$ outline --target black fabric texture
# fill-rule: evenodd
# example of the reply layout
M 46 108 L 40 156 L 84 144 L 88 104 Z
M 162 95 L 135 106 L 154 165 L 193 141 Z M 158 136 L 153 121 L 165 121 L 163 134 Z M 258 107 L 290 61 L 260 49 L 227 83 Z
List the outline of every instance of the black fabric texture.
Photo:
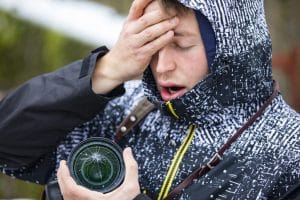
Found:
M 91 88 L 91 76 L 97 58 L 102 56 L 107 52 L 107 48 L 102 48 L 87 57 L 85 62 L 78 61 L 64 67 L 55 72 L 36 77 L 28 81 L 6 96 L 0 103 L 0 142 L 0 165 L 5 167 L 7 174 L 13 175 L 12 171 L 17 172 L 23 172 L 22 176 L 14 175 L 20 178 L 31 180 L 39 178 L 34 182 L 45 183 L 50 172 L 54 167 L 55 148 L 64 137 L 75 127 L 93 118 L 100 110 L 104 108 L 107 102 L 114 98 L 123 94 L 124 90 L 123 85 L 119 86 L 107 95 L 95 94 Z M 33 175 L 36 178 L 28 178 Z M 39 167 L 32 168 L 33 165 Z M 38 118 L 39 122 L 35 122 Z

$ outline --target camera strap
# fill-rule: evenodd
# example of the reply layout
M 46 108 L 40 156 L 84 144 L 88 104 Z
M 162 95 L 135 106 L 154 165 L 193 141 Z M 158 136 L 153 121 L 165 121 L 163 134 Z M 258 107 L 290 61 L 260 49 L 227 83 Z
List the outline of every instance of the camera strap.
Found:
M 246 129 L 250 126 L 263 114 L 266 109 L 272 102 L 275 97 L 278 96 L 279 92 L 279 86 L 277 82 L 273 80 L 273 91 L 271 95 L 264 103 L 254 115 L 252 115 L 248 121 L 232 135 L 232 137 L 228 139 L 226 143 L 215 153 L 207 163 L 201 166 L 195 170 L 186 178 L 169 193 L 165 199 L 172 199 L 181 193 L 183 189 L 184 189 L 194 182 L 193 181 L 193 180 L 198 179 L 202 176 L 209 172 L 212 169 L 222 160 L 222 157 L 225 151 L 230 148 L 230 147 Z
M 155 108 L 154 104 L 148 101 L 146 97 L 143 97 L 134 108 L 132 112 L 124 119 L 118 127 L 116 131 L 115 138 L 115 140 L 118 144 L 122 138 L 126 135 L 127 135 L 130 130 L 136 125 L 150 112 Z
M 229 138 L 225 144 L 215 153 L 207 163 L 199 167 L 195 170 L 178 185 L 163 199 L 172 199 L 178 195 L 188 186 L 193 183 L 193 180 L 198 179 L 207 173 L 212 169 L 220 162 L 225 151 L 230 148 L 230 147 L 242 134 L 246 129 L 250 126 L 263 114 L 266 109 L 272 102 L 274 98 L 278 95 L 279 91 L 279 86 L 277 82 L 273 80 L 273 91 L 271 95 L 264 103 L 255 114 L 251 116 L 249 120 L 233 134 L 231 138 Z M 123 136 L 124 136 L 139 122 L 151 111 L 156 107 L 144 97 L 137 105 L 129 115 L 125 118 L 117 129 L 115 139 L 116 142 L 120 142 Z

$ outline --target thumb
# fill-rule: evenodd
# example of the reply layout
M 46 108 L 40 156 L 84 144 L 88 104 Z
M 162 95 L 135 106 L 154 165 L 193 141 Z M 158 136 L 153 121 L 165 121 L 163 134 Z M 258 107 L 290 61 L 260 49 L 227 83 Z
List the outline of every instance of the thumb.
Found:
M 125 178 L 124 182 L 131 181 L 137 181 L 138 183 L 138 165 L 136 161 L 133 156 L 132 151 L 133 150 L 129 147 L 128 147 L 124 149 L 123 154 L 125 166 L 126 169 Z
M 107 199 L 122 199 L 126 200 L 133 199 L 139 194 L 140 194 L 140 188 L 138 180 L 138 165 L 136 161 L 133 156 L 131 148 L 126 147 L 123 152 L 123 156 L 126 170 L 125 175 L 124 181 L 120 187 L 119 187 L 115 190 L 105 195 L 109 198 Z

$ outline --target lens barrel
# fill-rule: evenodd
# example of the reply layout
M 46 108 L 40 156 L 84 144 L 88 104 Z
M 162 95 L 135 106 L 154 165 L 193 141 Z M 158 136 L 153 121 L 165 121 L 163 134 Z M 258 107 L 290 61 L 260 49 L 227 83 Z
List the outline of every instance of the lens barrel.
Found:
M 125 174 L 125 168 L 121 148 L 117 144 L 110 140 L 105 138 L 99 137 L 94 137 L 86 140 L 82 142 L 74 148 L 68 158 L 68 165 L 71 175 L 75 180 L 77 184 L 81 185 L 95 191 L 98 191 L 104 193 L 109 192 L 113 190 L 120 185 L 124 178 Z

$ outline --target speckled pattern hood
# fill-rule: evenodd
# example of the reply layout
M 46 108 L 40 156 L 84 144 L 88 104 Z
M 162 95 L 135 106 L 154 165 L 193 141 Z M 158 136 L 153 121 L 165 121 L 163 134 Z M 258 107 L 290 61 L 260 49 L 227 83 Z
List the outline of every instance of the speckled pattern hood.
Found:
M 208 112 L 218 112 L 227 106 L 252 102 L 258 103 L 266 100 L 271 93 L 272 83 L 271 60 L 271 43 L 264 13 L 263 0 L 229 0 L 225 1 L 221 0 L 180 0 L 180 2 L 186 6 L 199 11 L 209 20 L 215 33 L 216 41 L 216 55 L 211 67 L 210 73 L 191 90 L 181 97 L 170 101 L 176 113 L 182 120 L 200 123 Z M 165 102 L 162 101 L 156 87 L 155 82 L 150 69 L 148 69 L 144 75 L 143 82 L 145 93 L 149 100 L 157 105 L 169 113 Z

